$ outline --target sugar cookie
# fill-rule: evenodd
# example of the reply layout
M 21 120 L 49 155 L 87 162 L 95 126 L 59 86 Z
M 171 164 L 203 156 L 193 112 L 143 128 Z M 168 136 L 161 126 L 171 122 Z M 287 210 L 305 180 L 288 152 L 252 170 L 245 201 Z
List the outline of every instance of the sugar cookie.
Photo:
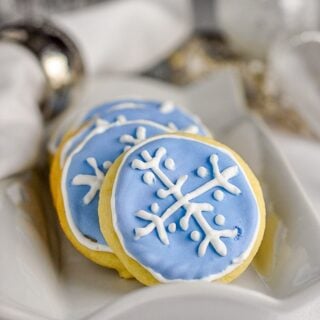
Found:
M 99 209 L 100 226 L 103 234 L 111 247 L 130 273 L 141 282 L 147 285 L 180 281 L 213 281 L 230 282 L 241 274 L 251 262 L 258 249 L 264 232 L 265 222 L 265 208 L 262 192 L 258 181 L 246 163 L 234 151 L 212 139 L 194 135 L 177 133 L 155 136 L 132 148 L 126 153 L 118 158 L 106 175 L 100 192 Z M 171 165 L 167 166 L 169 158 Z

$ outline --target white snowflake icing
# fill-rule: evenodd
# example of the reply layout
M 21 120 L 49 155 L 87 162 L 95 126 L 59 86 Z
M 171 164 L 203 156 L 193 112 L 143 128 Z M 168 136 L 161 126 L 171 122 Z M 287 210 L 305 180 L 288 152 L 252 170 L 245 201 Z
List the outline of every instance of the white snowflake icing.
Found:
M 126 146 L 125 146 L 124 150 L 126 151 L 132 147 L 133 146 L 141 142 L 146 139 L 146 128 L 142 126 L 139 126 L 136 130 L 135 137 L 128 134 L 125 134 L 120 137 L 119 140 L 122 144 L 130 144 Z
M 169 122 L 167 126 L 167 127 L 173 131 L 181 131 L 187 133 L 191 133 L 195 134 L 199 133 L 199 128 L 195 125 L 191 125 L 185 128 L 179 129 L 178 128 L 175 124 L 176 123 L 170 122 Z
M 94 198 L 97 193 L 100 189 L 105 173 L 98 166 L 96 159 L 92 157 L 90 157 L 85 160 L 94 171 L 94 175 L 82 174 L 77 175 L 73 178 L 72 183 L 73 185 L 80 186 L 89 186 L 89 190 L 86 194 L 83 199 L 84 204 L 88 205 Z M 112 164 L 112 162 L 111 161 L 105 161 L 103 164 L 103 168 L 107 171 Z
M 127 120 L 125 116 L 120 114 L 116 118 L 113 122 L 109 122 L 109 121 L 102 118 L 96 117 L 94 119 L 95 125 L 97 128 L 101 127 L 99 128 L 103 129 L 110 126 L 110 125 L 118 123 L 119 124 L 124 124 L 128 121 Z
M 165 245 L 169 245 L 169 240 L 165 225 L 166 220 L 177 212 L 181 208 L 185 208 L 185 215 L 180 219 L 179 224 L 184 231 L 188 230 L 190 217 L 193 217 L 205 235 L 198 246 L 198 256 L 204 256 L 209 245 L 210 244 L 220 256 L 227 256 L 227 248 L 221 238 L 235 238 L 238 234 L 237 228 L 229 229 L 217 230 L 210 226 L 206 219 L 203 216 L 203 212 L 212 212 L 214 208 L 210 203 L 197 203 L 192 201 L 203 194 L 214 189 L 215 187 L 219 187 L 235 195 L 239 195 L 242 191 L 237 187 L 228 181 L 239 173 L 236 165 L 227 168 L 220 172 L 218 164 L 218 156 L 215 154 L 211 155 L 209 159 L 212 166 L 213 174 L 214 178 L 192 191 L 186 194 L 182 194 L 182 186 L 188 180 L 188 175 L 180 176 L 174 184 L 170 179 L 160 168 L 160 162 L 166 153 L 166 150 L 163 146 L 156 150 L 153 158 L 147 150 L 142 151 L 141 156 L 144 161 L 135 158 L 130 166 L 134 169 L 141 170 L 148 170 L 153 173 L 154 177 L 158 178 L 166 188 L 157 190 L 157 196 L 162 199 L 172 195 L 177 200 L 160 215 L 155 214 L 142 210 L 137 211 L 135 216 L 150 222 L 144 227 L 139 227 L 135 228 L 135 239 L 137 240 L 148 235 L 155 229 L 161 242 Z

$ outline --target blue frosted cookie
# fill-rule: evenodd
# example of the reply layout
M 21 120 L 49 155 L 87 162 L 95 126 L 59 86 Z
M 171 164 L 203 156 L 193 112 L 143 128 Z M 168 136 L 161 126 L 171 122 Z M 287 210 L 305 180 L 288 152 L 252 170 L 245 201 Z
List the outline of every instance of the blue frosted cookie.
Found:
M 52 189 L 56 188 L 56 206 L 62 228 L 70 240 L 79 251 L 92 260 L 102 265 L 123 271 L 122 265 L 114 254 L 102 235 L 100 230 L 98 218 L 98 204 L 100 187 L 106 173 L 117 157 L 135 145 L 142 142 L 147 138 L 161 133 L 168 132 L 167 128 L 156 123 L 140 120 L 142 121 L 129 121 L 124 124 L 118 123 L 111 124 L 101 123 L 88 133 L 83 140 L 74 147 L 66 159 L 63 168 L 58 165 L 53 165 L 51 173 L 52 181 L 51 183 Z
M 87 128 L 82 132 L 84 137 L 95 125 L 96 121 L 102 120 L 111 124 L 117 122 L 124 123 L 125 121 L 138 120 L 148 120 L 156 122 L 167 127 L 172 131 L 180 131 L 202 135 L 210 135 L 209 132 L 196 116 L 191 115 L 187 112 L 169 101 L 162 102 L 158 101 L 131 99 L 127 99 L 123 100 L 117 100 L 103 104 L 103 105 L 93 108 L 78 120 L 75 119 L 73 125 L 73 130 L 76 130 L 85 124 L 88 124 Z M 58 132 L 56 135 L 52 137 L 50 151 L 54 153 L 61 141 L 63 134 Z
M 263 196 L 257 179 L 244 161 L 231 149 L 211 139 L 189 134 L 168 134 L 153 137 L 134 147 L 118 158 L 106 175 L 100 192 L 99 209 L 100 227 L 104 236 L 115 253 L 131 274 L 144 284 L 151 285 L 161 282 L 192 281 L 210 281 L 219 280 L 227 283 L 240 275 L 252 260 L 261 242 L 265 223 L 265 212 Z

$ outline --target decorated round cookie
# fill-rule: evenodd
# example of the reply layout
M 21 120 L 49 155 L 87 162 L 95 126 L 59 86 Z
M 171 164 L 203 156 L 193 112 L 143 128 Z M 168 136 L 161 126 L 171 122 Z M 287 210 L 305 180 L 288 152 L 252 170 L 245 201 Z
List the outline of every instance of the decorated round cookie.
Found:
M 196 116 L 191 115 L 174 104 L 169 101 L 162 102 L 158 101 L 131 99 L 127 99 L 123 100 L 117 100 L 103 104 L 90 110 L 78 120 L 74 121 L 73 127 L 76 128 L 86 123 L 89 123 L 88 127 L 83 131 L 82 135 L 85 136 L 95 125 L 95 121 L 98 119 L 102 120 L 111 124 L 117 122 L 124 123 L 125 121 L 138 120 L 148 120 L 156 122 L 167 127 L 172 131 L 182 131 L 206 136 L 211 134 L 209 132 Z M 56 132 L 58 133 L 52 137 L 49 148 L 52 153 L 56 151 L 62 139 L 63 133 Z
M 153 137 L 134 147 L 117 159 L 105 178 L 100 192 L 99 211 L 100 227 L 110 246 L 132 275 L 147 286 L 161 282 L 190 281 L 202 280 L 207 281 L 219 280 L 225 282 L 231 281 L 244 271 L 253 258 L 260 244 L 264 230 L 265 220 L 265 212 L 263 196 L 257 179 L 243 160 L 231 149 L 211 139 L 194 135 L 177 133 Z
M 100 186 L 106 173 L 116 158 L 125 151 L 149 137 L 169 131 L 166 127 L 157 124 L 149 121 L 129 121 L 124 124 L 116 123 L 112 125 L 99 125 L 88 134 L 83 141 L 78 144 L 67 158 L 62 170 L 57 164 L 52 170 L 51 176 L 58 178 L 58 186 L 51 186 L 57 192 L 56 197 L 56 205 L 60 221 L 63 229 L 68 237 L 77 249 L 90 259 L 104 266 L 114 268 L 124 273 L 122 265 L 114 254 L 102 235 L 100 230 L 98 216 L 98 203 Z

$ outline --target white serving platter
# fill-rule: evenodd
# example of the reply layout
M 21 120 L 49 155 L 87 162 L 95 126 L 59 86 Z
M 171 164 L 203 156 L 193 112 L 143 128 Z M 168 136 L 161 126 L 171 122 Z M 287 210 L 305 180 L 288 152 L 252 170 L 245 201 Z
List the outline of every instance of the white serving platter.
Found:
M 273 142 L 263 122 L 246 111 L 241 84 L 237 73 L 231 69 L 224 69 L 197 83 L 185 88 L 179 88 L 144 78 L 112 77 L 90 80 L 79 89 L 77 103 L 64 115 L 65 119 L 91 106 L 113 98 L 138 96 L 148 98 L 171 100 L 197 113 L 217 138 L 237 150 L 251 166 L 262 182 L 268 206 L 268 240 L 273 246 L 264 245 L 259 254 L 260 264 L 258 268 L 251 267 L 232 284 L 226 285 L 211 283 L 163 285 L 151 288 L 145 288 L 134 280 L 121 280 L 114 271 L 101 268 L 82 257 L 68 242 L 61 232 L 50 204 L 45 177 L 32 171 L 0 182 L 0 319 L 113 319 L 229 319 L 295 319 L 314 320 L 320 318 L 320 257 L 319 253 L 320 235 L 320 221 L 284 158 Z

